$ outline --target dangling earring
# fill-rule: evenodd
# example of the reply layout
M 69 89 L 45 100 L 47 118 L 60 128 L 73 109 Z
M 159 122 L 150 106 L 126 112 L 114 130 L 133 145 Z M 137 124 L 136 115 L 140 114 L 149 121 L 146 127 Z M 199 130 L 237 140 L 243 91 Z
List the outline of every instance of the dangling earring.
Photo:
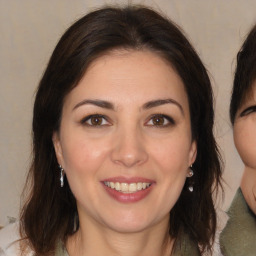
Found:
M 194 173 L 192 169 L 192 164 L 189 169 L 189 171 L 187 175 L 188 178 L 191 178 L 194 174 Z M 188 181 L 190 182 L 189 183 L 188 190 L 191 192 L 193 192 L 193 182 Z
M 61 165 L 59 165 L 60 173 L 60 186 L 63 187 L 64 185 L 64 170 Z

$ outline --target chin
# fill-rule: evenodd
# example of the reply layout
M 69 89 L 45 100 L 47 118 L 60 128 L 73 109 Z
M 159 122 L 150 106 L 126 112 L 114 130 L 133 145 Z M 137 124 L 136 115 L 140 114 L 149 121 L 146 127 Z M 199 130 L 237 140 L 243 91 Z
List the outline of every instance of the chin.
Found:
M 105 221 L 105 225 L 111 229 L 117 232 L 122 233 L 133 233 L 140 232 L 148 228 L 153 225 L 153 222 L 146 219 L 146 217 L 144 216 L 137 217 L 133 216 L 134 217 L 128 216 L 124 216 L 124 215 L 118 218 L 116 217 L 114 217 L 114 222 L 113 220 L 113 216 L 111 220 L 107 221 Z
M 113 223 L 108 227 L 116 232 L 121 233 L 138 233 L 150 227 L 150 225 L 144 225 L 140 223 Z
M 141 211 L 139 212 L 141 213 L 134 213 L 130 212 L 129 214 L 121 212 L 119 216 L 117 216 L 113 214 L 109 220 L 109 218 L 105 221 L 105 225 L 109 227 L 111 229 L 121 233 L 138 233 L 146 230 L 158 225 L 162 225 L 161 222 L 163 223 L 165 227 L 168 226 L 169 220 L 169 214 L 165 215 L 164 216 L 161 212 L 160 214 L 156 216 L 152 215 L 149 215 L 150 211 L 145 212 Z

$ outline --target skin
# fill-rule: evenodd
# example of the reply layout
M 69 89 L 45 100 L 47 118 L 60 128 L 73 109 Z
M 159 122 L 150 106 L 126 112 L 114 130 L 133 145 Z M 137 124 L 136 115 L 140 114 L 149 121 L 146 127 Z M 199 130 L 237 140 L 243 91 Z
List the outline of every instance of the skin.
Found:
M 154 53 L 146 51 L 115 51 L 101 57 L 94 61 L 78 84 L 67 96 L 64 103 L 60 131 L 52 136 L 58 161 L 63 167 L 72 191 L 76 199 L 80 224 L 79 230 L 69 239 L 66 245 L 70 255 L 120 255 L 124 256 L 143 255 L 169 255 L 173 245 L 173 240 L 168 236 L 169 213 L 179 197 L 189 171 L 189 167 L 194 161 L 196 157 L 196 142 L 192 140 L 188 99 L 181 79 L 170 65 L 160 57 Z M 151 192 L 144 198 L 136 202 L 119 202 L 106 193 L 102 180 L 110 179 L 121 176 L 127 178 L 139 177 L 152 180 Z M 100 120 L 100 125 L 93 125 L 98 119 L 87 117 L 98 113 L 103 116 Z M 95 99 L 109 102 L 100 106 L 90 101 Z
M 241 189 L 246 200 L 248 204 L 252 211 L 256 214 L 256 84 L 255 82 L 252 88 L 252 93 L 250 93 L 242 105 L 239 109 L 237 113 L 234 125 L 234 139 L 236 147 L 241 158 L 245 166 L 244 171 L 241 182 Z

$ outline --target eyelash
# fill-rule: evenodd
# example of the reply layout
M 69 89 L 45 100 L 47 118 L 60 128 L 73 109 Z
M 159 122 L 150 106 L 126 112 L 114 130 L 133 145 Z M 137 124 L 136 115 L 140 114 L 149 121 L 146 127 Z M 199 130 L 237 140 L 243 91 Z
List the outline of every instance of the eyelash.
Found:
M 111 124 L 106 116 L 99 114 L 93 114 L 88 116 L 87 116 L 80 121 L 81 124 L 84 125 L 91 127 L 95 127 L 110 126 Z M 97 125 L 98 124 L 92 124 L 92 118 L 97 118 L 102 120 L 108 123 L 109 124 L 101 124 L 101 123 Z M 88 122 L 89 120 L 91 123 L 90 125 Z
M 150 126 L 159 128 L 163 128 L 171 126 L 176 124 L 174 120 L 174 119 L 167 115 L 161 114 L 153 114 L 155 115 L 151 115 L 149 119 L 145 124 L 146 126 Z M 111 124 L 107 117 L 103 115 L 99 114 L 94 114 L 87 116 L 80 121 L 81 124 L 84 125 L 91 127 L 95 127 L 99 128 L 103 126 L 110 126 Z M 92 124 L 92 118 L 97 118 L 104 122 L 107 122 L 107 124 L 101 124 L 103 123 L 97 124 Z M 154 118 L 159 119 L 164 119 L 162 124 L 149 124 L 149 122 L 153 122 L 153 120 Z M 90 122 L 90 123 L 87 122 L 91 121 Z
M 156 114 L 152 115 L 149 119 L 150 120 L 145 123 L 147 124 L 145 125 L 159 128 L 163 128 L 171 126 L 176 124 L 173 118 L 167 115 L 161 114 Z M 153 124 L 147 125 L 150 121 L 153 121 L 153 118 L 161 118 L 165 119 L 163 124 L 157 125 L 158 124 Z
M 247 108 L 241 112 L 240 117 L 246 116 L 247 115 L 253 112 L 256 112 L 256 106 L 251 106 Z

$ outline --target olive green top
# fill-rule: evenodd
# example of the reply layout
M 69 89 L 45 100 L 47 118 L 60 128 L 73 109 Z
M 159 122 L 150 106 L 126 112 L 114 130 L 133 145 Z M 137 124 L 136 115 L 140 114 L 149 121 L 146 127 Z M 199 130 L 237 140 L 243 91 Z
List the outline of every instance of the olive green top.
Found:
M 236 193 L 231 205 L 227 213 L 229 217 L 229 219 L 225 227 L 220 236 L 220 245 L 221 251 L 224 256 L 256 256 L 256 217 L 250 209 L 247 204 L 242 193 L 241 189 L 239 188 Z
M 178 242 L 177 242 L 174 253 L 173 252 L 172 256 L 200 256 L 200 253 L 198 247 L 195 243 L 192 243 L 189 239 L 187 235 L 184 235 L 182 240 Z M 64 246 L 63 243 L 59 243 L 56 250 L 55 255 L 56 256 L 69 256 L 67 251 Z

